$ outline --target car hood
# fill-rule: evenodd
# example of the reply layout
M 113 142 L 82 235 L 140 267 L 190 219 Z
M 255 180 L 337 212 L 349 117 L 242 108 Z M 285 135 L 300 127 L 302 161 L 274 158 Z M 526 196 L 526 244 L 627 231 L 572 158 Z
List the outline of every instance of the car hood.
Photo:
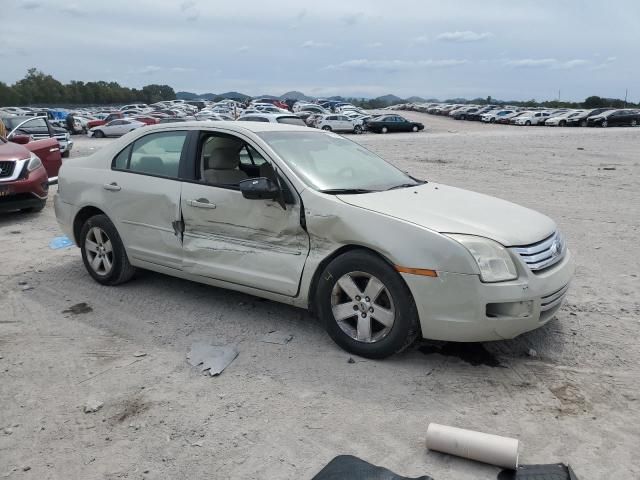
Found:
M 550 218 L 536 211 L 494 197 L 436 183 L 428 183 L 415 187 L 365 194 L 337 196 L 342 201 L 353 206 L 373 211 L 410 222 L 441 233 L 457 233 L 475 235 L 492 239 L 506 246 L 518 246 L 531 244 L 547 238 L 555 231 L 556 225 Z
M 22 145 L 11 142 L 4 143 L 0 140 L 0 161 L 4 161 L 19 160 L 26 159 L 30 157 L 30 152 L 27 148 Z

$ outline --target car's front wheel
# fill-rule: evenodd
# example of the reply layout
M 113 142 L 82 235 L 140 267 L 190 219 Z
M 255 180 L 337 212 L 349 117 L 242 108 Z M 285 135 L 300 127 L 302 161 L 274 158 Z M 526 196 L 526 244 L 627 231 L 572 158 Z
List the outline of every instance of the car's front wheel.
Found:
M 327 131 L 332 131 L 332 128 L 328 125 L 326 125 L 322 127 L 322 130 Z
M 82 227 L 79 240 L 83 262 L 90 275 L 98 282 L 105 285 L 117 285 L 132 279 L 136 269 L 130 264 L 122 241 L 114 225 L 107 216 L 101 214 L 89 218 Z
M 419 131 L 419 130 L 418 126 L 415 126 L 415 124 L 412 128 L 412 130 L 414 133 Z
M 316 292 L 316 309 L 327 331 L 333 340 L 344 349 L 352 353 L 368 358 L 383 358 L 402 351 L 414 341 L 419 332 L 417 311 L 412 295 L 401 277 L 389 264 L 379 257 L 366 251 L 357 250 L 343 254 L 332 261 L 322 272 Z
M 357 134 L 361 134 L 363 133 L 363 129 L 362 128 L 360 125 L 355 125 L 354 128 L 354 133 Z
M 601 123 L 601 127 L 603 128 L 607 128 L 608 126 L 608 122 L 607 120 L 603 120 Z
M 93 135 L 96 138 L 104 138 L 105 136 L 104 132 L 100 130 L 96 130 Z

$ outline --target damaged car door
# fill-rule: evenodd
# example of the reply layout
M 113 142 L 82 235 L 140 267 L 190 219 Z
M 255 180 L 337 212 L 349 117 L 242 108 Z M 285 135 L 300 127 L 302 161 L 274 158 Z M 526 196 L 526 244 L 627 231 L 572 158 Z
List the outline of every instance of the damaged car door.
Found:
M 301 223 L 301 202 L 285 179 L 278 177 L 271 161 L 254 146 L 239 137 L 223 133 L 207 131 L 199 133 L 198 146 L 194 153 L 195 177 L 193 181 L 182 183 L 181 205 L 183 221 L 184 271 L 194 274 L 288 296 L 297 296 L 301 276 L 309 250 L 309 238 Z M 238 186 L 241 181 L 267 177 L 283 190 L 276 199 L 246 199 Z
M 177 269 L 181 269 L 182 259 L 182 246 L 175 227 L 179 219 L 180 195 L 179 167 L 187 134 L 186 130 L 153 133 L 140 137 L 120 152 L 112 161 L 112 167 L 103 186 L 105 202 L 109 204 L 113 219 L 127 249 L 128 255 L 140 260 Z

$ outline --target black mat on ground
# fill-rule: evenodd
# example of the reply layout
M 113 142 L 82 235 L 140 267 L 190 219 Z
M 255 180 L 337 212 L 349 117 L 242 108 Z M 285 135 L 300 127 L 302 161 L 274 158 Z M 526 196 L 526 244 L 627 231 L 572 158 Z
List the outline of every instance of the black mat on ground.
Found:
M 571 467 L 563 464 L 551 464 L 549 465 L 522 465 L 516 470 L 504 470 L 498 474 L 498 480 L 578 480 Z
M 336 457 L 319 472 L 312 480 L 434 480 L 429 476 L 423 476 L 414 478 L 404 477 L 396 474 L 382 467 L 378 467 L 356 457 L 348 455 L 343 455 Z

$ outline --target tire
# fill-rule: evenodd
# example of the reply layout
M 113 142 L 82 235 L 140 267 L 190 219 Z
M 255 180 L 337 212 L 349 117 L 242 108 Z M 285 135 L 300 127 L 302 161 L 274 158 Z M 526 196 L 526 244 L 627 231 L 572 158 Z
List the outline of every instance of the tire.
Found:
M 356 125 L 354 128 L 354 133 L 357 134 L 362 134 L 363 132 L 363 130 L 361 126 L 360 125 Z
M 69 158 L 70 154 L 70 152 L 71 151 L 67 150 L 61 155 L 64 158 Z
M 464 114 L 460 116 L 460 120 L 466 120 L 466 116 Z
M 587 127 L 587 123 L 588 125 L 586 118 L 584 121 L 583 119 L 580 123 L 580 126 L 583 127 Z
M 384 134 L 388 133 L 388 128 L 385 126 L 384 126 L 380 129 L 380 133 Z
M 328 125 L 326 125 L 322 127 L 322 130 L 327 131 L 332 131 L 332 128 Z
M 566 126 L 566 122 L 565 120 L 561 120 L 559 123 L 560 128 L 561 127 L 565 127 Z
M 603 128 L 607 128 L 608 126 L 608 122 L 607 120 L 603 120 L 601 123 L 601 127 Z
M 380 257 L 364 250 L 356 250 L 345 253 L 333 260 L 322 273 L 316 291 L 315 310 L 329 335 L 340 347 L 349 352 L 366 358 L 381 359 L 402 351 L 412 344 L 420 332 L 417 311 L 413 297 L 401 276 Z M 365 300 L 371 280 L 382 289 L 370 288 L 380 293 L 373 299 Z M 341 310 L 344 316 L 339 322 L 335 317 L 334 312 Z M 348 290 L 342 289 L 344 284 Z M 379 319 L 384 319 L 384 325 Z
M 83 262 L 88 272 L 98 283 L 111 286 L 117 285 L 129 281 L 135 273 L 135 269 L 129 262 L 126 252 L 116 228 L 106 215 L 100 214 L 89 218 L 82 227 L 79 240 Z M 94 247 L 89 247 L 92 242 Z
M 531 126 L 531 121 L 527 120 L 525 123 L 526 126 Z
M 45 208 L 47 200 L 43 200 L 38 205 L 31 207 L 20 210 L 23 212 L 30 213 L 36 213 L 40 212 Z
M 105 136 L 104 132 L 100 130 L 96 130 L 93 135 L 96 138 L 104 138 Z
M 412 129 L 412 130 L 414 133 L 419 131 L 418 127 L 417 126 L 413 126 Z
M 631 122 L 631 126 L 634 127 L 636 127 L 638 125 L 638 121 L 635 119 L 634 118 Z
M 495 121 L 495 118 L 491 118 L 490 121 L 490 123 L 495 123 L 496 119 Z

